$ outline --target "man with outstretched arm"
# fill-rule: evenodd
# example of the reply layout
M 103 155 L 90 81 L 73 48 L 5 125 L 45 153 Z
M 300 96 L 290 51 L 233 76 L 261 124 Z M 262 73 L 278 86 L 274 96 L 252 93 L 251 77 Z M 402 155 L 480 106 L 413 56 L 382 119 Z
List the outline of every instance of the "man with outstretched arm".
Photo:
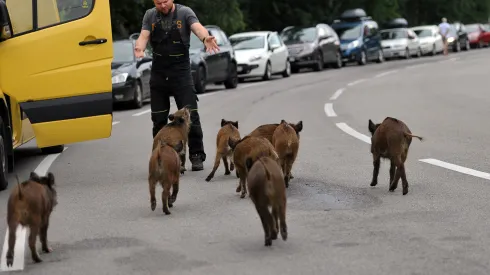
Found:
M 153 0 L 155 7 L 147 10 L 142 20 L 142 29 L 134 49 L 136 57 L 143 57 L 148 42 L 150 42 L 153 55 L 150 83 L 151 103 L 151 117 L 153 124 L 153 138 L 167 122 L 170 108 L 170 96 L 174 96 L 178 109 L 188 104 L 191 109 L 191 126 L 189 134 L 189 159 L 192 164 L 192 171 L 203 170 L 203 163 L 206 158 L 203 142 L 203 135 L 197 105 L 198 98 L 196 94 L 192 77 L 189 55 L 189 46 L 191 31 L 203 42 L 208 52 L 219 51 L 215 38 L 209 34 L 208 30 L 202 26 L 193 10 L 186 6 L 174 3 L 174 0 Z

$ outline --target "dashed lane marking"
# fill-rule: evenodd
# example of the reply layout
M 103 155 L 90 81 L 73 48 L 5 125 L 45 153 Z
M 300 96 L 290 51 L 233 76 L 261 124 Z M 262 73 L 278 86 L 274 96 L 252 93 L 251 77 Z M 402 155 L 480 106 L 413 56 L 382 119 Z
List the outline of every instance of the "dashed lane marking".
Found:
M 330 117 L 336 117 L 337 115 L 334 110 L 333 107 L 333 103 L 326 103 L 324 107 L 324 110 L 327 116 Z
M 490 180 L 490 173 L 488 173 L 461 166 L 454 164 L 453 164 L 439 160 L 430 158 L 426 159 L 420 159 L 419 161 L 437 166 L 465 174 L 485 179 Z
M 390 70 L 392 71 L 387 71 L 376 75 L 375 78 L 377 78 L 384 77 L 384 76 L 398 72 L 398 70 Z
M 330 98 L 331 101 L 332 99 L 332 101 L 337 99 L 345 90 L 344 88 L 340 88 L 342 89 L 338 89 Z
M 361 79 L 354 81 L 347 84 L 347 86 L 354 86 L 363 82 L 367 80 L 365 79 Z
M 336 126 L 343 131 L 348 134 L 366 143 L 371 144 L 371 138 L 365 135 L 358 132 L 349 126 L 345 123 L 336 123 Z

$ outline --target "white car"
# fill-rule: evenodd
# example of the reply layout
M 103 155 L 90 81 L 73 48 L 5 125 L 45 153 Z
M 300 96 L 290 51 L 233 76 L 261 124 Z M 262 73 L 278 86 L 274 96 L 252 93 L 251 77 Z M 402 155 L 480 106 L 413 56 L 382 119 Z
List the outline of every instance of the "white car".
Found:
M 291 74 L 291 67 L 289 61 L 289 53 L 287 47 L 279 37 L 278 32 L 266 31 L 249 32 L 238 33 L 228 37 L 234 49 L 237 62 L 238 79 L 242 81 L 247 78 L 262 77 L 263 80 L 269 80 L 273 74 L 282 74 L 283 77 L 289 77 Z
M 392 29 L 385 29 L 380 31 L 381 39 L 381 43 L 383 50 L 383 54 L 385 58 L 402 57 L 407 59 L 412 56 L 416 56 L 420 57 L 422 53 L 417 35 L 411 30 L 407 28 L 394 28 Z
M 429 53 L 431 55 L 435 55 L 443 51 L 443 45 L 442 36 L 440 35 L 438 26 L 434 25 L 426 25 L 422 26 L 412 27 L 411 29 L 416 33 L 419 38 L 421 48 L 424 55 Z

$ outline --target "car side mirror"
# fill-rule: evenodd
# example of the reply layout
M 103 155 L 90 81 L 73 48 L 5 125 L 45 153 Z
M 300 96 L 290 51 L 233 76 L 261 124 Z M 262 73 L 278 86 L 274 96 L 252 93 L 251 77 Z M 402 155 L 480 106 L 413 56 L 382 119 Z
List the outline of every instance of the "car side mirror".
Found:
M 275 46 L 270 46 L 270 50 L 273 52 L 280 47 L 277 45 L 273 45 Z

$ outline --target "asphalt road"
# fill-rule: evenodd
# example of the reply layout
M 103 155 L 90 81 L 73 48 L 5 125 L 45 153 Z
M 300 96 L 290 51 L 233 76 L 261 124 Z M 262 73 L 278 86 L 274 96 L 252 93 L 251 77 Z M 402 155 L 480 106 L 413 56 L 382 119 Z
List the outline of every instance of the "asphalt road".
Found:
M 449 163 L 489 173 L 489 126 L 488 66 L 489 48 L 464 53 L 374 64 L 298 74 L 286 79 L 277 76 L 273 81 L 241 84 L 237 90 L 225 90 L 202 95 L 199 102 L 207 156 L 204 171 L 192 172 L 188 162 L 188 172 L 182 177 L 179 196 L 169 216 L 163 214 L 159 199 L 154 213 L 150 209 L 147 174 L 151 143 L 151 122 L 148 108 L 115 112 L 112 138 L 70 145 L 50 168 L 58 182 L 59 204 L 53 213 L 48 237 L 54 250 L 53 254 L 41 254 L 44 263 L 33 264 L 27 247 L 23 274 L 34 274 L 356 274 L 490 274 L 490 235 L 488 228 L 490 217 L 490 176 L 462 168 L 450 168 Z M 288 241 L 276 240 L 271 247 L 264 247 L 261 223 L 250 198 L 240 199 L 235 190 L 238 178 L 225 175 L 221 165 L 211 183 L 204 180 L 212 168 L 215 152 L 215 138 L 222 118 L 239 121 L 242 137 L 261 124 L 278 122 L 282 119 L 304 123 L 299 156 L 293 167 L 294 178 L 288 190 L 287 218 L 289 233 Z M 413 132 L 427 138 L 423 143 L 414 138 L 406 165 L 410 187 L 408 195 L 402 197 L 401 186 L 393 193 L 388 192 L 388 163 L 382 161 L 378 187 L 371 188 L 372 160 L 368 144 L 360 139 L 368 133 L 368 118 L 378 122 L 387 116 L 393 116 L 406 122 Z M 35 168 L 41 156 L 26 159 L 17 172 L 24 177 Z M 436 159 L 449 169 L 424 162 L 419 159 Z M 0 192 L 0 205 L 6 205 L 8 192 Z M 5 206 L 0 211 L 0 219 L 5 220 Z M 0 236 L 5 236 L 5 225 L 1 225 Z

